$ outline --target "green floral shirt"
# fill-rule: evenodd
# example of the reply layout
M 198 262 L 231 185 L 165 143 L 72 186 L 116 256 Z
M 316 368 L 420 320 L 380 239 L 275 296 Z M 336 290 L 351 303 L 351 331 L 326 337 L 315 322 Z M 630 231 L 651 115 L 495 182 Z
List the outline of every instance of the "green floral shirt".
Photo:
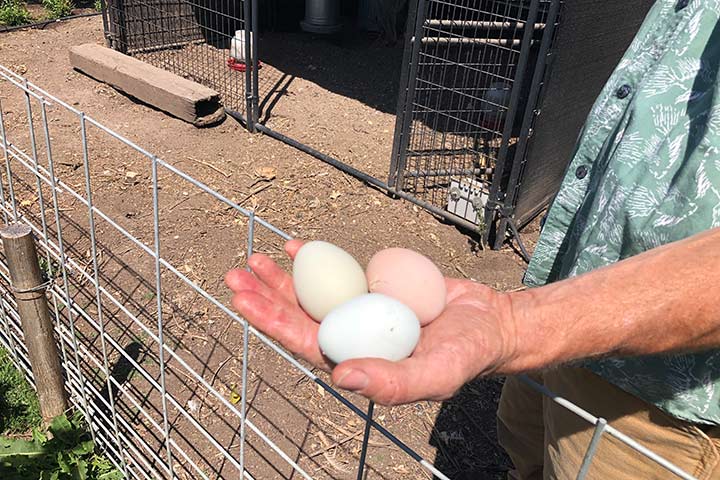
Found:
M 551 207 L 525 278 L 525 284 L 536 286 L 574 276 L 720 225 L 720 82 L 718 78 L 720 59 L 720 0 L 657 0 L 635 38 L 596 102 L 583 129 L 563 183 Z M 586 363 L 589 368 L 617 386 L 657 406 L 675 417 L 698 423 L 720 424 L 720 349 L 697 354 L 604 359 Z

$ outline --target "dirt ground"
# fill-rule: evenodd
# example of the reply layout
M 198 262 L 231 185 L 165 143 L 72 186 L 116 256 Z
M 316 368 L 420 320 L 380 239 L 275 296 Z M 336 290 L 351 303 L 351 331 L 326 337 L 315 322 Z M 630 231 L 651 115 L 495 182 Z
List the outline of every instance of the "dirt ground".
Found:
M 101 18 L 90 17 L 52 25 L 42 30 L 23 30 L 0 35 L 0 62 L 191 175 L 294 236 L 331 241 L 348 250 L 363 264 L 379 249 L 392 246 L 412 247 L 434 260 L 446 275 L 476 280 L 502 290 L 520 288 L 524 263 L 512 248 L 495 251 L 481 249 L 476 240 L 409 203 L 394 200 L 310 156 L 263 135 L 251 134 L 230 117 L 219 126 L 200 130 L 142 104 L 71 69 L 67 53 L 69 46 L 90 42 L 103 43 Z M 387 174 L 394 124 L 394 107 L 400 48 L 376 45 L 363 49 L 309 42 L 290 36 L 285 49 L 264 51 L 267 80 L 281 80 L 281 87 L 262 92 L 263 116 L 269 126 L 383 179 Z M 263 346 L 252 342 L 249 417 L 318 478 L 353 478 L 361 440 L 362 422 Z M 375 418 L 395 435 L 454 479 L 500 478 L 508 463 L 495 438 L 494 417 L 501 381 L 492 379 L 473 383 L 452 401 L 377 409 Z M 224 302 L 229 299 L 220 282 L 228 268 L 244 265 L 244 251 L 237 241 L 247 225 L 180 184 L 164 185 L 163 255 Z M 173 322 L 168 328 L 179 348 L 193 353 L 193 367 L 218 388 L 230 394 L 231 383 L 239 383 L 238 347 L 243 331 L 220 316 L 213 317 L 190 291 L 167 298 Z M 98 136 L 91 139 L 93 150 L 98 152 L 92 174 L 102 180 L 98 197 L 102 210 L 119 219 L 138 237 L 152 241 L 148 220 L 149 190 L 138 187 L 150 177 L 140 160 L 107 144 Z M 142 312 L 152 306 L 153 265 L 126 258 L 130 250 L 118 237 L 104 231 L 106 255 L 125 267 L 105 265 L 109 276 L 127 301 Z M 429 478 L 412 460 L 374 432 L 368 462 L 370 479 Z M 169 382 L 187 402 L 196 397 L 209 407 L 198 413 L 206 429 L 230 442 L 238 439 L 229 433 L 231 420 L 222 420 L 222 407 L 197 388 L 189 389 L 188 374 L 175 374 Z M 258 445 L 247 457 L 254 478 L 297 478 Z M 259 233 L 255 248 L 283 261 L 280 239 Z M 75 124 L 58 119 L 53 125 L 55 138 L 78 134 Z M 121 344 L 143 343 L 141 332 L 118 328 Z M 68 176 L 79 175 L 76 153 L 68 153 L 62 172 Z M 200 437 L 184 438 L 200 458 L 207 453 Z M 9 125 L 19 114 L 19 105 L 2 104 Z M 217 476 L 225 475 L 225 461 L 205 459 Z M 522 236 L 531 249 L 538 229 L 531 225 Z M 77 220 L 77 250 L 83 252 L 82 221 Z M 268 45 L 279 45 L 278 34 L 268 34 Z M 9 96 L 8 86 L 0 82 L 0 95 Z M 365 409 L 363 400 L 349 396 L 358 405 Z M 182 432 L 182 418 L 173 427 Z M 146 401 L 158 400 L 146 393 Z

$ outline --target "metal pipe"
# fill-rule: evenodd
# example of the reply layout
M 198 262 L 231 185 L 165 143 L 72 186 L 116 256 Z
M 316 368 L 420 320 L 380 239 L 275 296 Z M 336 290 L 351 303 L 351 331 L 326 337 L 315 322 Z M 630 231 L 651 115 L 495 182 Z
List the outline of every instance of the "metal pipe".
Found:
M 405 169 L 407 160 L 407 150 L 409 145 L 410 129 L 413 115 L 411 106 L 415 97 L 415 91 L 418 81 L 419 56 L 422 44 L 414 41 L 414 35 L 422 32 L 422 25 L 426 17 L 428 8 L 426 0 L 418 0 L 415 11 L 415 22 L 414 29 L 410 31 L 412 17 L 409 17 L 407 25 L 408 31 L 403 62 L 405 66 L 410 62 L 409 68 L 406 73 L 407 87 L 403 82 L 400 89 L 397 110 L 396 126 L 394 135 L 393 148 L 389 178 L 389 182 L 395 186 L 403 185 L 403 173 Z
M 102 12 L 92 12 L 90 13 L 86 13 L 68 16 L 53 20 L 48 20 L 40 22 L 29 24 L 6 27 L 0 29 L 0 33 L 22 29 L 29 28 L 43 28 L 48 25 L 53 23 L 80 18 L 96 16 L 102 14 Z
M 488 168 L 480 169 L 479 167 L 474 169 L 435 170 L 408 171 L 404 173 L 404 176 L 416 178 L 429 177 L 452 176 L 456 175 L 459 176 L 471 176 L 488 175 L 493 173 L 493 168 Z
M 252 86 L 252 70 L 257 68 L 257 60 L 254 55 L 253 46 L 258 39 L 252 37 L 256 34 L 251 30 L 252 14 L 250 1 L 243 1 L 244 10 L 243 29 L 244 39 L 245 73 L 245 83 L 244 87 L 247 128 L 250 132 L 255 133 L 253 113 Z
M 255 38 L 251 45 L 252 53 L 251 63 L 252 69 L 252 92 L 251 111 L 247 112 L 247 118 L 252 120 L 254 126 L 259 120 L 259 109 L 258 105 L 259 101 L 259 94 L 258 90 L 259 80 L 258 74 L 259 66 L 259 55 L 258 51 L 259 37 L 259 13 L 258 0 L 252 0 L 251 7 L 251 30 L 252 34 Z
M 502 182 L 505 172 L 512 168 L 507 159 L 509 147 L 509 140 L 512 136 L 512 132 L 520 102 L 520 90 L 522 89 L 528 61 L 533 34 L 532 30 L 526 29 L 523 35 L 520 56 L 516 67 L 509 105 L 502 135 L 502 140 L 496 163 L 495 173 L 491 184 L 489 201 L 490 205 L 502 205 L 503 187 Z M 486 208 L 484 218 L 484 225 L 492 226 L 496 218 L 496 209 Z M 537 18 L 539 9 L 539 0 L 532 0 L 527 18 L 533 21 Z M 488 228 L 484 233 L 484 241 L 489 241 L 492 228 Z M 496 239 L 494 243 L 496 249 L 500 247 Z M 495 236 L 500 237 L 504 236 L 504 232 Z
M 358 470 L 357 475 L 357 480 L 363 480 L 363 476 L 365 468 L 366 459 L 367 451 L 372 424 L 372 420 L 374 409 L 375 403 L 371 400 L 369 403 L 367 414 L 367 417 L 362 444 L 361 454 L 360 454 Z
M 166 44 L 153 46 L 136 48 L 128 50 L 127 53 L 128 55 L 140 53 L 150 53 L 158 51 L 162 51 L 173 48 L 178 48 L 190 45 L 200 45 L 206 42 L 202 39 L 197 39 L 193 40 L 189 40 L 177 42 L 168 43 Z
M 504 202 L 504 209 L 508 216 L 513 216 L 519 194 L 519 184 L 522 178 L 528 151 L 528 145 L 531 129 L 536 113 L 536 107 L 530 108 L 526 107 L 523 118 L 518 142 L 510 171 L 510 176 L 506 188 Z M 548 20 L 549 28 L 544 32 L 537 58 L 534 68 L 530 91 L 528 95 L 528 106 L 537 105 L 544 79 L 547 74 L 547 59 L 552 43 L 556 26 L 556 19 L 560 13 L 561 0 L 555 0 L 548 14 Z M 499 248 L 504 240 L 505 232 L 509 225 L 507 220 L 502 218 L 499 223 L 494 247 Z

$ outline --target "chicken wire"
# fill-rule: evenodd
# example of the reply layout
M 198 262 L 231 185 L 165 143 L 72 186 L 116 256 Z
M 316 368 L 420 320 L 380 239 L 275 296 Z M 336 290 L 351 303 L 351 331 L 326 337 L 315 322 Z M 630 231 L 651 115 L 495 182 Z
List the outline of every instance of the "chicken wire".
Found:
M 278 247 L 290 236 L 229 198 L 0 65 L 0 79 L 4 87 L 0 112 L 0 141 L 5 165 L 0 190 L 0 209 L 5 223 L 19 222 L 30 226 L 37 240 L 41 266 L 49 282 L 48 291 L 67 389 L 73 406 L 84 413 L 97 444 L 128 479 L 185 478 L 267 478 L 269 466 L 274 477 L 326 478 L 304 444 L 293 444 L 291 427 L 283 428 L 284 400 L 276 399 L 260 407 L 275 378 L 260 379 L 251 364 L 277 362 L 276 377 L 292 371 L 316 386 L 311 395 L 340 404 L 345 413 L 366 423 L 357 472 L 380 467 L 365 462 L 371 430 L 380 435 L 417 467 L 414 479 L 424 470 L 443 480 L 448 477 L 372 418 L 373 404 L 360 408 L 227 307 L 223 298 L 224 288 L 194 277 L 192 272 L 219 256 L 224 269 L 243 265 L 251 253 Z M 32 384 L 32 375 L 4 255 L 0 259 L 0 341 Z M 579 407 L 527 379 L 533 387 L 597 427 L 577 477 L 582 479 L 589 472 L 597 443 L 609 434 L 683 479 L 693 477 Z M 231 248 L 204 245 L 201 237 L 192 237 L 199 225 L 178 233 L 178 222 L 186 218 L 180 207 L 191 195 L 205 198 L 200 207 L 205 223 L 222 222 Z M 123 154 L 123 161 L 139 171 L 124 171 L 120 181 L 104 170 L 104 160 Z M 220 348 L 217 339 L 233 339 L 236 350 L 223 362 L 206 352 Z M 224 385 L 230 380 L 220 369 L 240 356 L 232 377 L 238 384 L 228 390 Z M 204 332 L 206 343 L 192 344 L 202 320 L 215 319 Z M 74 126 L 75 137 L 55 131 L 57 125 Z M 131 209 L 132 215 L 113 215 L 118 205 Z M 194 249 L 202 255 L 193 268 L 188 263 Z M 112 142 L 97 149 L 98 139 Z M 109 195 L 106 186 L 119 187 Z

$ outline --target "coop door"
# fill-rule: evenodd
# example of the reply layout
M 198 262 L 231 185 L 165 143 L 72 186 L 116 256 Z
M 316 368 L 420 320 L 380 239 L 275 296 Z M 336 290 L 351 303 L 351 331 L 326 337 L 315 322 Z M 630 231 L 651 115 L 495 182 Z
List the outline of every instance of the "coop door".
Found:
M 487 202 L 502 186 L 505 158 L 511 158 L 525 108 L 531 108 L 525 103 L 539 44 L 544 28 L 543 17 L 550 2 L 537 0 L 478 0 L 472 1 L 420 0 L 414 2 L 410 10 L 398 103 L 396 129 L 389 179 L 391 185 L 482 229 L 486 221 Z

